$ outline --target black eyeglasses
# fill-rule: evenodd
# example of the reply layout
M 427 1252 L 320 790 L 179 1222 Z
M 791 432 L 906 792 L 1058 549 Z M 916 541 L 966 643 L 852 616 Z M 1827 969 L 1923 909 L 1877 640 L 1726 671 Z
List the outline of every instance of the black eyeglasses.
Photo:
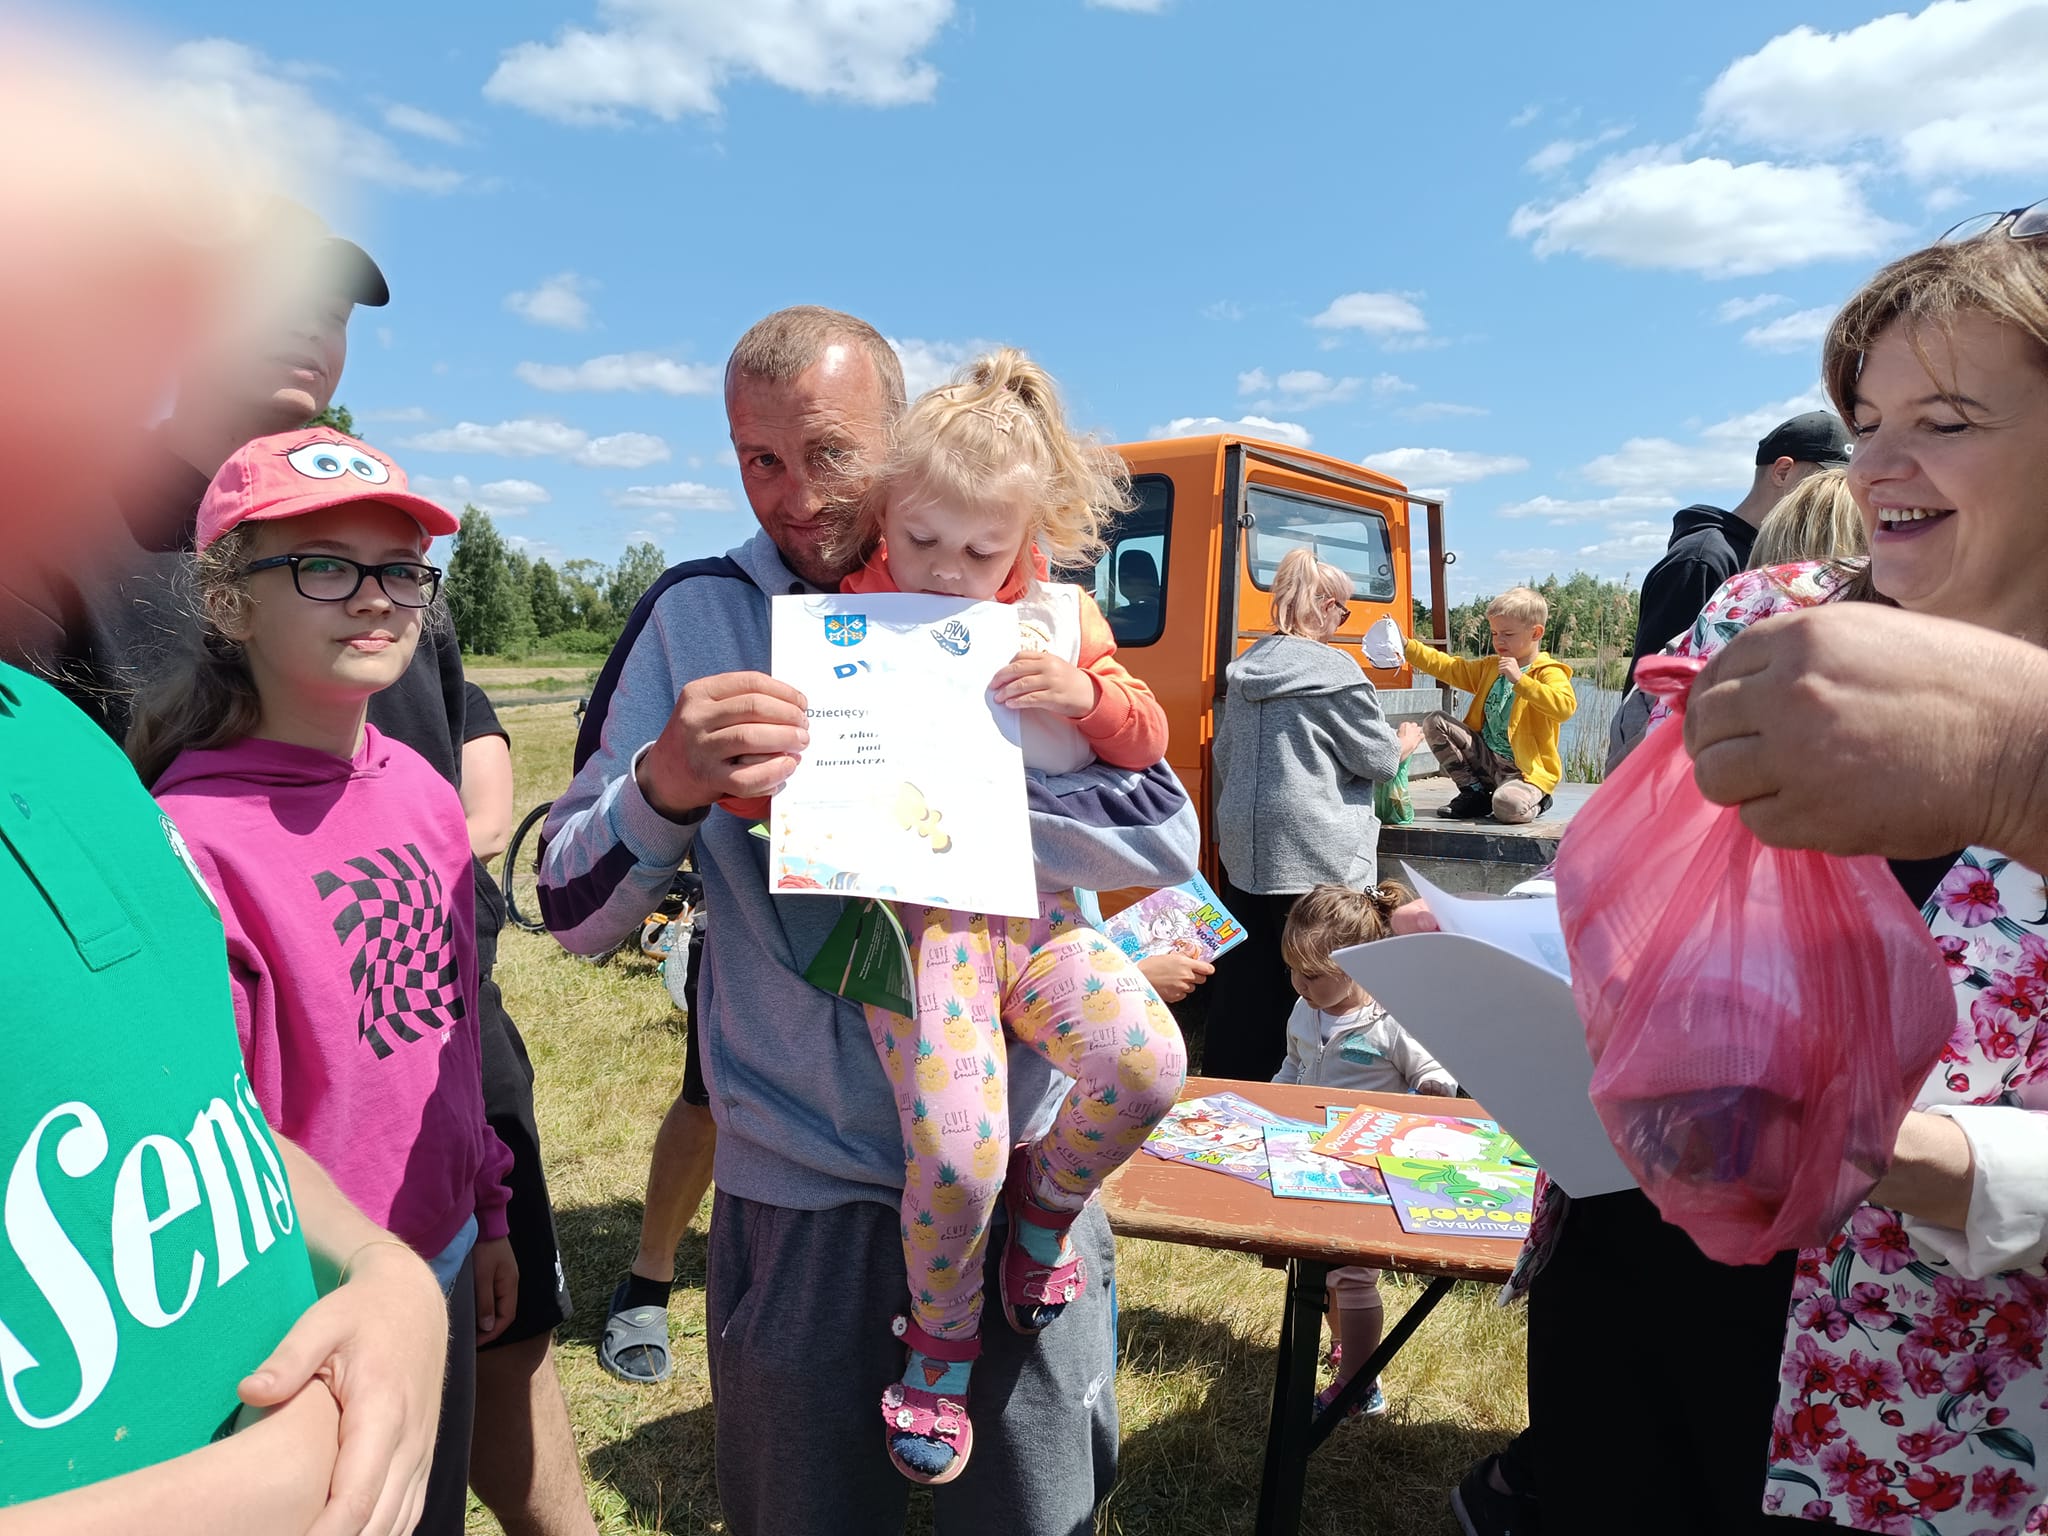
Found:
M 2002 230 L 2009 239 L 2026 240 L 2048 236 L 2048 198 L 2028 206 L 1999 213 L 1987 213 L 1966 220 L 1953 227 L 1942 236 L 1940 243 L 1956 243 L 1982 237 Z
M 374 578 L 388 599 L 398 606 L 417 609 L 431 605 L 439 591 L 444 573 L 438 568 L 423 563 L 406 561 L 369 565 L 336 555 L 285 554 L 252 562 L 243 568 L 244 575 L 289 566 L 297 592 L 308 599 L 324 602 L 345 602 L 354 598 L 365 580 Z

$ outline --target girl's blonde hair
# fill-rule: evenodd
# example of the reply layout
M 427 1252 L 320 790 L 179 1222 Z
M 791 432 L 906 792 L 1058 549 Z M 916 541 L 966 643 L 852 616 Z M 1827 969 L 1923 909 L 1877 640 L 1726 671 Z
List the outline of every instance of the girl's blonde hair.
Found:
M 1835 467 L 1806 478 L 1772 509 L 1760 526 L 1748 564 L 1750 569 L 1763 569 L 1805 561 L 1838 563 L 1868 555 L 1868 540 L 1862 516 L 1849 492 L 1846 471 Z
M 1870 348 L 1893 324 L 1904 322 L 1907 338 L 1932 378 L 1936 372 L 1921 336 L 1926 327 L 1945 332 L 1960 315 L 1982 314 L 2013 327 L 2032 343 L 2038 364 L 2048 372 L 2048 240 L 2014 240 L 1998 229 L 1969 240 L 1931 245 L 1886 265 L 1850 300 L 1832 322 L 1823 347 L 1822 380 L 1836 412 L 1853 427 L 1856 419 L 1857 385 Z M 1850 579 L 1845 598 L 1868 600 L 1878 597 L 1868 564 L 1837 563 Z
M 893 426 L 888 455 L 870 490 L 827 540 L 827 558 L 852 561 L 870 549 L 881 532 L 883 512 L 893 498 L 914 494 L 972 506 L 1023 494 L 1031 508 L 1023 565 L 1030 574 L 1029 549 L 1034 543 L 1054 570 L 1092 567 L 1105 552 L 1108 524 L 1131 507 L 1129 472 L 1117 454 L 1069 430 L 1053 378 L 1021 350 L 1003 347 L 968 364 L 953 382 L 930 391 L 912 403 Z
M 170 652 L 136 696 L 124 748 L 144 785 L 151 787 L 182 751 L 231 745 L 255 732 L 261 717 L 261 703 L 240 642 L 230 637 L 242 630 L 250 605 L 245 568 L 254 544 L 254 525 L 237 526 L 193 557 L 189 570 L 196 623 L 181 625 Z
M 1330 619 L 1326 604 L 1339 598 L 1348 602 L 1354 593 L 1351 578 L 1335 565 L 1318 560 L 1309 549 L 1297 547 L 1282 557 L 1275 573 L 1271 590 L 1271 610 L 1274 629 L 1281 634 L 1321 641 L 1340 626 Z
M 1313 977 L 1333 974 L 1339 969 L 1330 958 L 1336 950 L 1385 938 L 1391 933 L 1391 918 L 1396 909 L 1415 899 L 1414 894 L 1398 882 L 1386 881 L 1362 891 L 1334 883 L 1318 884 L 1293 904 L 1283 932 L 1280 949 L 1289 968 L 1303 976 Z

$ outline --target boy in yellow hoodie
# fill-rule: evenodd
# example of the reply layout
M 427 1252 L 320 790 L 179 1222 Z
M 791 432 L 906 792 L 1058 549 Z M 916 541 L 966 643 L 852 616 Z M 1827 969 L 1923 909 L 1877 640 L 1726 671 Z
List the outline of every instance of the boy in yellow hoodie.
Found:
M 1432 753 L 1461 788 L 1452 802 L 1438 812 L 1446 818 L 1474 820 L 1490 816 L 1504 824 L 1527 823 L 1550 809 L 1551 793 L 1563 774 L 1559 744 L 1561 726 L 1577 710 L 1571 668 L 1540 649 L 1548 614 L 1546 599 L 1527 587 L 1514 587 L 1500 594 L 1486 609 L 1494 654 L 1475 658 L 1452 657 L 1409 638 L 1404 649 L 1410 666 L 1474 695 L 1463 722 L 1440 710 L 1426 717 L 1422 726 Z

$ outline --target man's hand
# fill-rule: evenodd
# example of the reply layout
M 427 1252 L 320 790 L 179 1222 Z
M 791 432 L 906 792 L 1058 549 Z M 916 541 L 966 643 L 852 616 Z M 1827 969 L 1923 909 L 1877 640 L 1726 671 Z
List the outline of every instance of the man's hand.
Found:
M 401 1245 L 380 1241 L 356 1254 L 346 1282 L 307 1310 L 270 1355 L 238 1388 L 243 1403 L 262 1408 L 287 1402 L 311 1381 L 323 1382 L 341 1408 L 339 1446 L 327 1506 L 307 1536 L 405 1536 L 419 1521 L 438 1424 L 448 1325 L 440 1289 L 426 1264 Z
M 2048 840 L 2040 784 L 2048 754 L 2048 652 L 1983 628 L 1865 603 L 1839 603 L 1762 620 L 1730 642 L 1700 675 L 1686 704 L 1685 741 L 1701 792 L 1716 803 L 1741 807 L 1742 820 L 1762 841 L 1776 846 L 1902 858 L 1929 857 L 1982 843 L 2034 866 Z
M 639 761 L 637 777 L 642 793 L 654 809 L 675 820 L 707 807 L 724 797 L 772 796 L 792 773 L 809 739 L 805 697 L 787 684 L 755 671 L 713 675 L 685 685 L 659 737 Z
M 990 685 L 998 702 L 1014 708 L 1045 710 L 1069 719 L 1081 719 L 1094 711 L 1100 698 L 1099 686 L 1093 677 L 1075 664 L 1045 652 L 1022 651 L 993 677 Z
M 1177 952 L 1171 952 L 1138 961 L 1137 967 L 1165 1003 L 1174 1003 L 1182 1000 L 1214 973 L 1214 964 Z
M 476 1343 L 481 1346 L 498 1337 L 513 1320 L 518 1296 L 519 1270 L 508 1238 L 478 1241 L 475 1248 Z
M 1498 675 L 1506 677 L 1512 685 L 1518 684 L 1523 675 L 1523 667 L 1513 656 L 1501 655 L 1499 659 Z

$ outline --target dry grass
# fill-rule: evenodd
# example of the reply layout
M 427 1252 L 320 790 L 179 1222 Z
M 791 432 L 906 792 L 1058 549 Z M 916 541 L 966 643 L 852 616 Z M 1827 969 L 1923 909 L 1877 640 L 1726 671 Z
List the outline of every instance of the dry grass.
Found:
M 683 1241 L 673 1310 L 674 1374 L 658 1388 L 632 1387 L 611 1379 L 595 1363 L 604 1302 L 635 1249 L 648 1146 L 681 1076 L 681 1041 L 667 995 L 649 965 L 631 956 L 596 965 L 568 956 L 547 939 L 514 932 L 505 935 L 498 977 L 533 1054 L 542 1131 L 569 1279 L 580 1310 L 560 1337 L 560 1365 L 604 1536 L 722 1531 L 712 1473 L 712 1425 L 703 1339 L 704 1212 Z M 1098 1529 L 1118 1536 L 1249 1531 L 1255 1510 L 1282 1293 L 1280 1275 L 1243 1256 L 1129 1240 L 1119 1245 L 1121 1478 Z M 1364 1530 L 1455 1533 L 1445 1493 L 1475 1457 L 1500 1445 L 1524 1420 L 1522 1313 L 1496 1308 L 1490 1288 L 1458 1286 L 1406 1348 L 1385 1381 L 1394 1410 L 1385 1420 L 1344 1428 L 1312 1462 L 1303 1532 L 1325 1536 Z M 502 710 L 513 739 L 523 807 L 565 783 L 573 728 L 568 705 Z M 1389 1311 L 1396 1314 L 1419 1293 L 1420 1285 L 1388 1281 Z M 929 1530 L 928 1505 L 913 1502 L 912 1530 Z M 473 1508 L 470 1531 L 495 1532 L 495 1521 Z

